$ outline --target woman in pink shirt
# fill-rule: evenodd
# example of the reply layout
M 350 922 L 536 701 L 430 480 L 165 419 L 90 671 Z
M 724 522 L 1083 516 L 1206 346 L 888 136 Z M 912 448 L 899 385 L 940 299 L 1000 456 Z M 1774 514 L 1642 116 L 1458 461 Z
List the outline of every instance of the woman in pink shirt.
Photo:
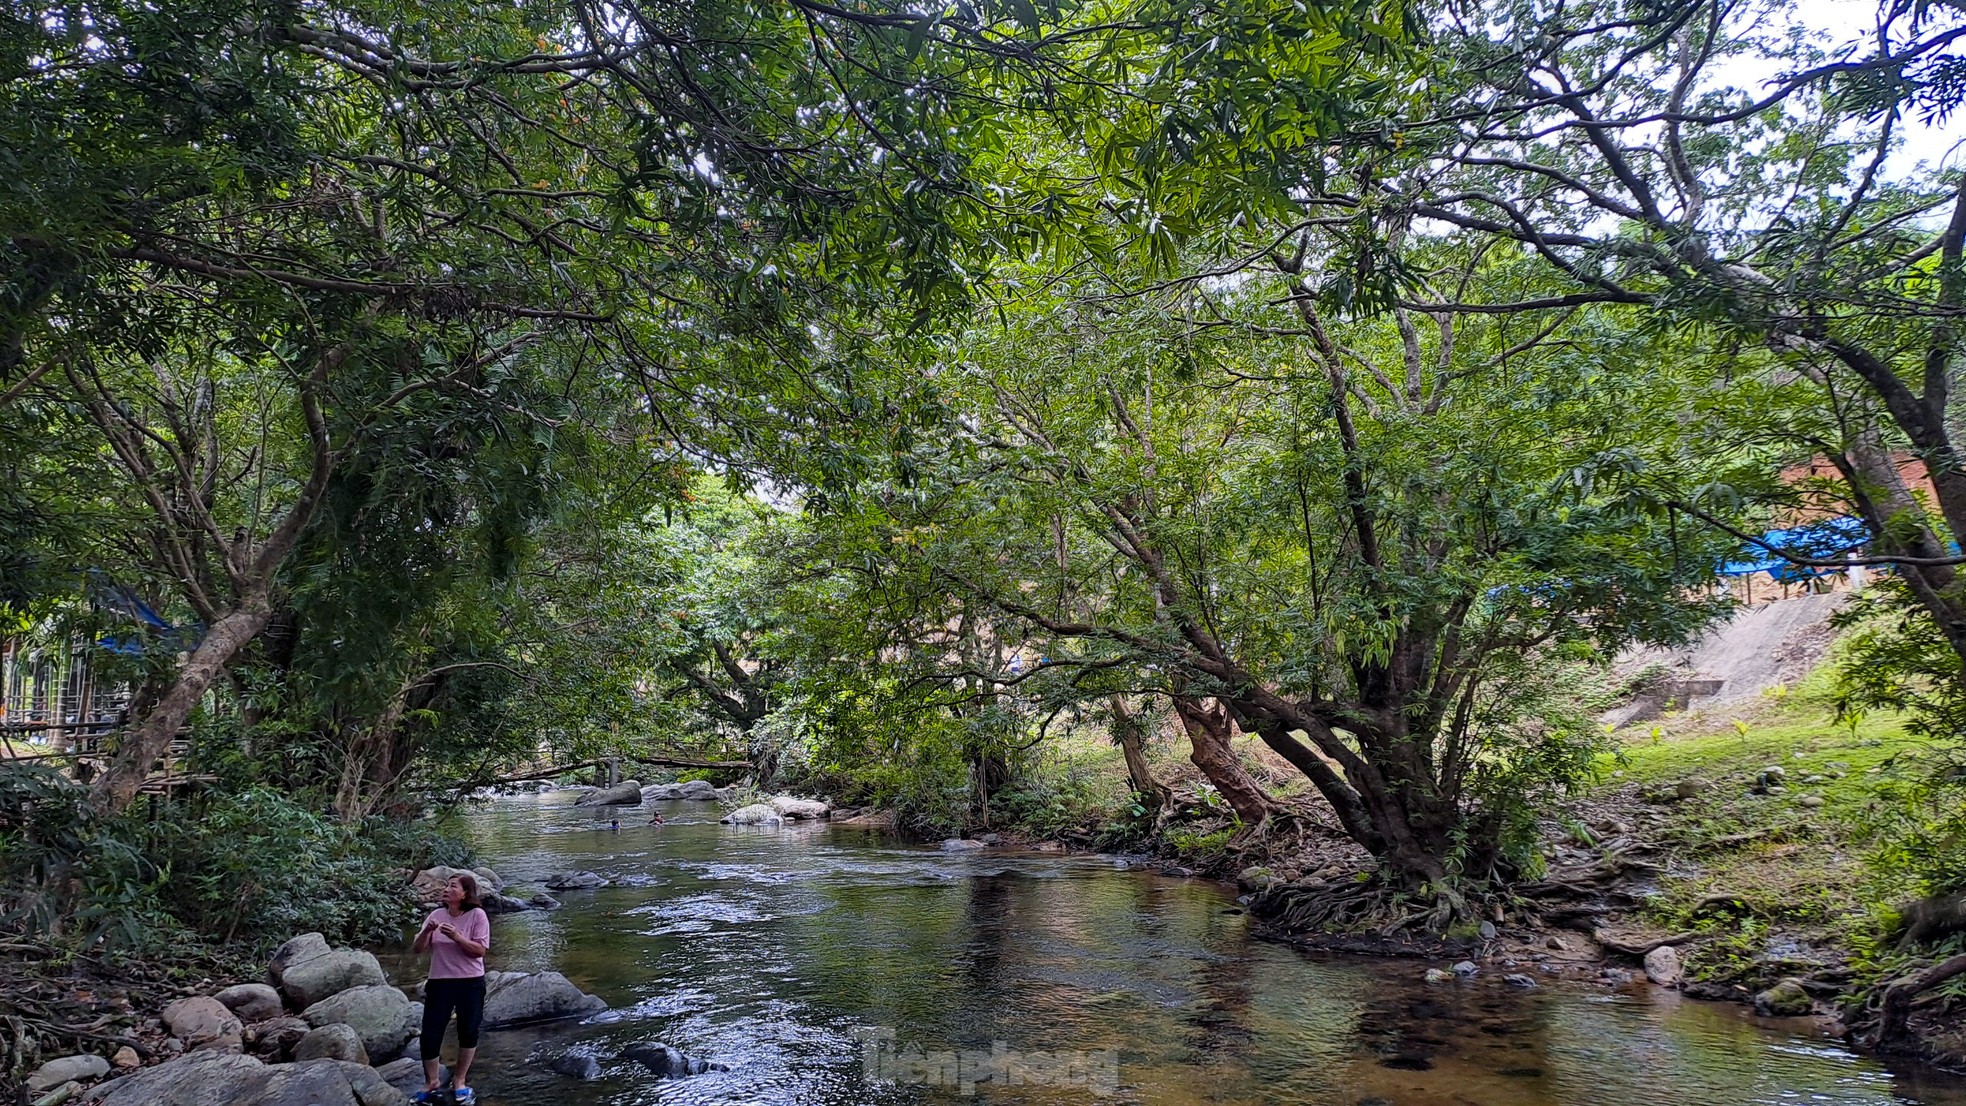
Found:
M 477 882 L 471 874 L 452 875 L 446 886 L 442 906 L 429 914 L 413 945 L 417 953 L 430 952 L 431 966 L 426 986 L 420 1046 L 427 1088 L 412 1100 L 418 1102 L 436 1102 L 439 1090 L 439 1056 L 445 1031 L 454 1010 L 457 1018 L 459 1051 L 453 1083 L 454 1102 L 472 1104 L 476 1097 L 466 1081 L 475 1055 L 485 1004 L 484 958 L 489 947 L 490 931 L 488 915 L 481 909 Z

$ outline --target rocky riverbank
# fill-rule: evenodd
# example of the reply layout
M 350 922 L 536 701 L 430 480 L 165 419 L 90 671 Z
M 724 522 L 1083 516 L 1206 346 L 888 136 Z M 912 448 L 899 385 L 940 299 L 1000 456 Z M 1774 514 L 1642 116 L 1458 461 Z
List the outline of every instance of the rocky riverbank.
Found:
M 51 1098 L 100 1106 L 143 1106 L 167 1102 L 195 1102 L 202 1106 L 398 1106 L 423 1084 L 416 1048 L 422 1016 L 420 985 L 407 989 L 389 980 L 373 953 L 334 946 L 316 932 L 285 941 L 267 964 L 264 981 L 245 981 L 173 1000 L 138 1023 L 137 1042 L 119 1047 L 110 1057 L 82 1053 L 48 1060 L 27 1076 L 25 1087 L 33 1102 Z M 590 1016 L 607 1005 L 555 972 L 524 973 L 487 972 L 486 1027 L 495 1028 Z
M 1842 748 L 1827 742 L 1775 764 L 1749 754 L 1707 762 L 1699 773 L 1624 772 L 1544 825 L 1541 877 L 1515 884 L 1445 936 L 1418 936 L 1405 915 L 1357 893 L 1367 861 L 1353 845 L 1334 834 L 1312 832 L 1236 873 L 1245 902 L 1273 937 L 1319 951 L 1417 957 L 1416 969 L 1443 983 L 1477 971 L 1504 973 L 1527 984 L 1560 978 L 1610 988 L 1647 985 L 1674 989 L 1694 998 L 1749 1004 L 1763 1017 L 1808 1019 L 1857 1047 L 1907 1056 L 1953 1070 L 1966 1070 L 1966 1001 L 1942 991 L 1915 997 L 1901 1026 L 1885 1023 L 1885 992 L 1957 950 L 1966 932 L 1966 908 L 1945 909 L 1912 900 L 1881 908 L 1872 900 L 1878 880 L 1862 869 L 1860 844 L 1842 814 L 1862 801 L 1851 782 L 1873 748 Z M 1926 919 L 1913 942 L 1896 915 Z

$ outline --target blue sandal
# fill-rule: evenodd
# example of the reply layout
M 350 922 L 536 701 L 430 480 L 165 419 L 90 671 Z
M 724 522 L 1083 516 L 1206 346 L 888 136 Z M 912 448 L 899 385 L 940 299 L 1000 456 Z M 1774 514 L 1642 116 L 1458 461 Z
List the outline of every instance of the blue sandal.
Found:
M 472 1106 L 475 1102 L 475 1091 L 468 1087 L 453 1089 L 453 1101 L 460 1106 Z

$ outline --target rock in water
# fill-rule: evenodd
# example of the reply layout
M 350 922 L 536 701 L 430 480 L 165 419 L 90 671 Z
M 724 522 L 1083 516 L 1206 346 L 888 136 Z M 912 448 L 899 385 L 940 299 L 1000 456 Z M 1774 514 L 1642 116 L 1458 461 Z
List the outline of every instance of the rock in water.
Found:
M 331 1023 L 311 1030 L 296 1043 L 292 1051 L 293 1060 L 330 1059 L 368 1065 L 369 1057 L 360 1037 L 352 1027 L 343 1023 Z
M 726 1065 L 690 1058 L 661 1042 L 647 1042 L 634 1045 L 623 1051 L 622 1058 L 642 1063 L 652 1074 L 662 1077 L 679 1077 L 730 1070 Z
M 486 975 L 487 993 L 484 1024 L 488 1029 L 591 1015 L 605 1009 L 607 1005 L 604 1000 L 581 991 L 558 972 L 525 973 L 488 971 Z
M 797 798 L 789 796 L 778 796 L 770 799 L 770 805 L 781 817 L 792 820 L 825 819 L 830 809 L 826 803 L 815 800 Z
M 782 817 L 770 806 L 763 804 L 752 804 L 734 810 L 720 820 L 723 824 L 740 825 L 763 825 L 778 824 Z
M 323 1059 L 270 1067 L 255 1058 L 237 1054 L 200 1052 L 128 1075 L 105 1086 L 94 1106 L 408 1106 L 408 1096 L 385 1081 L 375 1070 L 359 1064 Z
M 1813 1012 L 1813 1002 L 1798 980 L 1787 977 L 1773 987 L 1754 996 L 1754 1006 L 1765 1014 L 1781 1017 L 1803 1016 Z
M 98 1056 L 82 1054 L 53 1059 L 43 1064 L 25 1079 L 25 1085 L 31 1097 L 37 1097 L 72 1080 L 86 1082 L 101 1078 L 111 1072 L 111 1063 Z
M 591 889 L 607 886 L 609 881 L 595 873 L 587 871 L 554 874 L 545 881 L 545 887 L 558 891 Z
M 376 1073 L 390 1085 L 407 1096 L 412 1096 L 424 1089 L 426 1082 L 420 1058 L 406 1056 L 375 1067 Z M 439 1064 L 439 1085 L 447 1084 L 452 1074 L 446 1065 Z
M 285 1012 L 280 995 L 273 987 L 258 983 L 245 983 L 224 989 L 212 997 L 233 1012 L 242 1023 L 251 1024 L 282 1016 Z
M 384 984 L 353 988 L 325 999 L 307 1008 L 301 1016 L 315 1028 L 338 1023 L 349 1025 L 358 1036 L 367 1055 L 377 1058 L 392 1057 L 399 1054 L 406 1040 L 416 1029 L 408 1024 L 409 1000 L 395 987 Z
M 196 996 L 179 1000 L 168 1005 L 162 1013 L 162 1019 L 172 1035 L 183 1040 L 190 1049 L 212 1048 L 235 1051 L 243 1047 L 243 1026 L 230 1010 L 214 998 Z
M 684 793 L 682 784 L 651 784 L 643 788 L 642 797 L 644 802 L 675 801 L 683 799 Z
M 1456 976 L 1462 978 L 1471 978 L 1479 972 L 1478 966 L 1471 961 L 1464 960 L 1455 964 L 1452 969 Z
M 642 786 L 638 780 L 626 780 L 612 787 L 597 789 L 589 792 L 576 801 L 576 806 L 633 805 L 638 805 L 643 801 Z
M 1676 948 L 1669 946 L 1660 946 L 1649 951 L 1644 958 L 1644 969 L 1646 976 L 1652 983 L 1662 986 L 1675 986 L 1680 982 L 1683 972 L 1682 958 Z
M 601 1068 L 598 1060 L 590 1055 L 569 1053 L 553 1058 L 547 1065 L 548 1069 L 557 1073 L 588 1081 L 599 1079 L 601 1075 Z
M 1503 977 L 1505 984 L 1520 989 L 1535 989 L 1538 985 L 1534 979 L 1524 974 L 1508 974 Z
M 485 893 L 481 899 L 481 905 L 488 915 L 514 913 L 535 909 L 532 903 L 523 899 L 498 893 Z
M 1455 978 L 1451 972 L 1438 968 L 1428 968 L 1423 976 L 1427 983 L 1438 983 L 1450 981 Z
M 971 839 L 951 838 L 942 841 L 940 845 L 941 850 L 945 852 L 956 852 L 980 850 L 987 847 L 983 842 Z
M 692 780 L 680 785 L 680 797 L 685 800 L 692 801 L 717 801 L 721 796 L 716 787 L 707 780 Z

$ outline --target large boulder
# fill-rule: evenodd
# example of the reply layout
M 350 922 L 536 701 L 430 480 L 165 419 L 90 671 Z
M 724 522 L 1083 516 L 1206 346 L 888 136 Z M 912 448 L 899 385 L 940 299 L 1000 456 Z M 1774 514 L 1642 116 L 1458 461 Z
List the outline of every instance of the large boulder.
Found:
M 379 963 L 372 954 L 362 950 L 325 948 L 308 956 L 289 960 L 279 971 L 276 986 L 292 1008 L 303 1010 L 329 997 L 354 988 L 386 984 L 386 977 Z
M 25 1079 L 25 1084 L 30 1097 L 37 1097 L 70 1081 L 90 1082 L 108 1074 L 113 1066 L 101 1056 L 81 1054 L 51 1060 L 41 1065 Z
M 408 1004 L 404 1025 L 401 1032 L 404 1039 L 400 1054 L 406 1056 L 416 1055 L 417 1051 L 416 1047 L 420 1039 L 423 1015 L 425 1011 L 425 1004 L 420 1001 L 413 1001 Z M 370 1058 L 372 1064 L 378 1064 L 386 1060 L 393 1060 L 395 1056 L 390 1054 L 378 1055 L 372 1054 Z
M 83 1100 L 93 1106 L 408 1106 L 408 1096 L 385 1081 L 375 1070 L 363 1065 L 328 1059 L 312 1060 L 288 1065 L 270 1066 L 251 1056 L 217 1053 L 195 1053 L 103 1084 Z
M 297 1016 L 282 1016 L 247 1026 L 247 1042 L 252 1053 L 275 1062 L 289 1058 L 295 1045 L 313 1028 L 304 1019 Z
M 723 824 L 738 825 L 769 825 L 778 824 L 781 820 L 780 814 L 771 806 L 763 804 L 752 804 L 732 811 L 720 820 Z
M 627 780 L 615 786 L 604 788 L 598 788 L 583 795 L 576 802 L 576 806 L 635 805 L 639 805 L 643 800 L 641 783 L 635 780 Z
M 412 888 L 419 902 L 441 903 L 444 889 L 452 877 L 460 874 L 473 876 L 482 895 L 487 896 L 503 890 L 505 883 L 494 871 L 486 867 L 471 869 L 450 867 L 440 865 L 417 872 L 412 881 Z
M 226 1007 L 243 1023 L 250 1024 L 264 1021 L 282 1016 L 285 1011 L 280 995 L 273 987 L 260 983 L 246 983 L 223 989 L 212 997 Z
M 366 1053 L 373 1057 L 392 1057 L 400 1053 L 405 1042 L 415 1031 L 408 1019 L 410 1003 L 402 991 L 385 983 L 352 988 L 329 997 L 308 1007 L 301 1016 L 315 1028 L 338 1023 L 349 1025 L 359 1037 Z
M 558 873 L 545 879 L 545 886 L 551 890 L 560 891 L 593 889 L 606 886 L 611 882 L 604 877 L 589 871 Z
M 683 785 L 673 783 L 648 785 L 641 790 L 643 802 L 670 801 L 675 801 L 683 799 L 684 795 Z
M 337 1022 L 313 1028 L 295 1044 L 291 1054 L 296 1062 L 322 1058 L 341 1060 L 367 1065 L 369 1057 L 360 1037 L 352 1026 Z
M 426 1081 L 420 1057 L 406 1056 L 375 1067 L 376 1073 L 392 1086 L 406 1095 L 412 1096 L 424 1089 Z M 447 1066 L 439 1064 L 439 1084 L 448 1083 L 451 1074 Z
M 686 782 L 680 785 L 681 799 L 692 801 L 716 801 L 721 795 L 717 788 L 708 781 L 699 779 Z
M 317 932 L 310 932 L 293 937 L 280 946 L 269 963 L 269 981 L 276 989 L 282 987 L 285 972 L 288 967 L 331 951 L 331 947 L 323 935 Z
M 607 1008 L 606 1002 L 598 997 L 582 992 L 561 974 L 551 971 L 536 973 L 510 972 L 486 972 L 487 992 L 484 1020 L 486 1028 L 500 1028 L 516 1025 L 586 1016 Z
M 243 1047 L 243 1025 L 235 1015 L 216 999 L 206 996 L 194 996 L 176 1001 L 165 1007 L 161 1017 L 171 1035 L 184 1041 L 189 1049 L 214 1049 L 236 1051 Z
M 778 796 L 770 799 L 770 805 L 781 817 L 792 820 L 825 819 L 831 808 L 826 803 L 816 800 L 798 798 L 789 796 Z

